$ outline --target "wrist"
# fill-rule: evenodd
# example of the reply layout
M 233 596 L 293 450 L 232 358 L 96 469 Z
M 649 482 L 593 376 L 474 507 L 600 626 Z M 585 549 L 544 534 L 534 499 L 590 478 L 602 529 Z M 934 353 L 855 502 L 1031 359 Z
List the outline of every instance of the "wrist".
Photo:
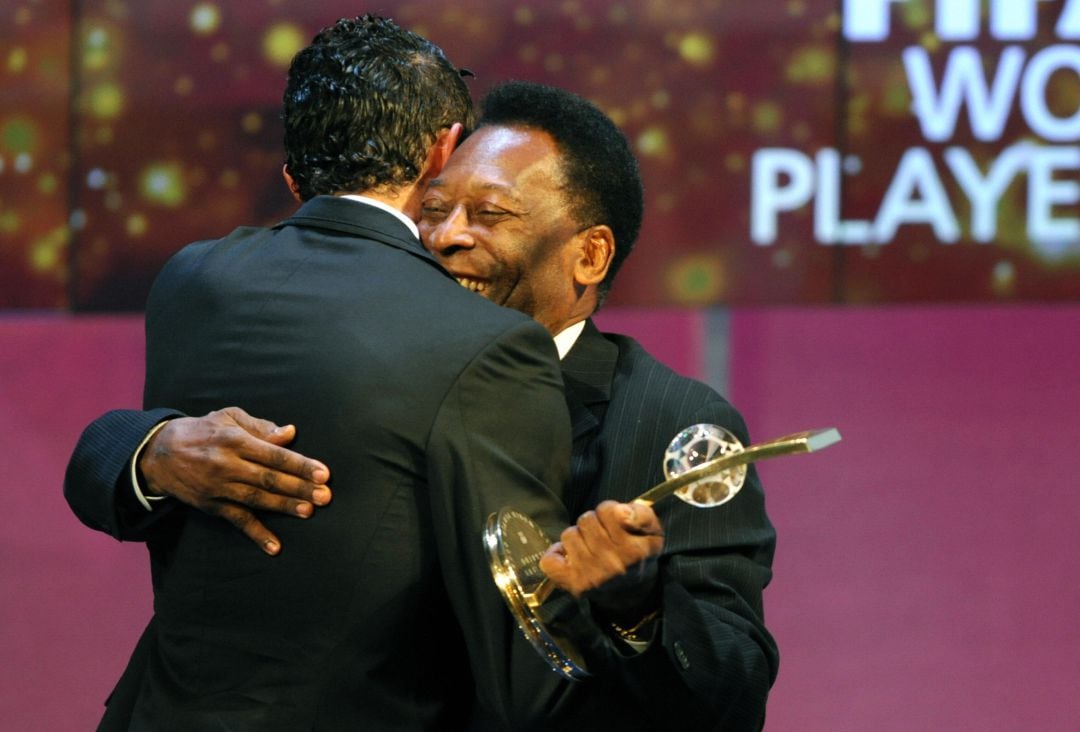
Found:
M 165 420 L 154 426 L 145 436 L 133 455 L 130 466 L 130 475 L 133 491 L 138 502 L 148 511 L 153 511 L 152 502 L 161 500 L 166 497 L 147 483 L 140 466 L 142 458 L 149 443 L 169 421 Z

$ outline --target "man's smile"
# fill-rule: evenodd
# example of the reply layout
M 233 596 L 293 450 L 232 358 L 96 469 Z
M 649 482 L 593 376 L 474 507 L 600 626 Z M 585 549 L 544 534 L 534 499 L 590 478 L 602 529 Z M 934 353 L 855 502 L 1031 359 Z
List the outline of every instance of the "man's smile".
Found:
M 464 276 L 455 276 L 455 278 L 459 284 L 473 292 L 483 294 L 487 288 L 487 282 Z

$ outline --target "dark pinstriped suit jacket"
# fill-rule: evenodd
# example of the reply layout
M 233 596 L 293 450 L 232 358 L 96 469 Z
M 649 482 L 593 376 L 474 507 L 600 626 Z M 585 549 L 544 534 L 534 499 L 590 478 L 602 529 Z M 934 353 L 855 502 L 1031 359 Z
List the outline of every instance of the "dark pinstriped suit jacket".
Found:
M 713 509 L 696 509 L 670 497 L 654 506 L 665 529 L 665 548 L 660 570 L 663 595 L 661 634 L 645 653 L 620 659 L 611 670 L 570 687 L 557 708 L 548 729 L 587 728 L 631 730 L 756 730 L 763 724 L 766 696 L 778 670 L 778 648 L 762 622 L 762 590 L 769 580 L 776 535 L 765 513 L 763 493 L 756 472 L 750 469 L 744 489 L 729 504 Z M 670 440 L 684 427 L 703 422 L 722 425 L 750 445 L 744 421 L 733 406 L 708 386 L 679 375 L 650 356 L 635 340 L 621 335 L 601 334 L 591 321 L 561 364 L 573 428 L 572 485 L 566 497 L 571 518 L 609 498 L 628 502 L 663 479 L 661 457 Z

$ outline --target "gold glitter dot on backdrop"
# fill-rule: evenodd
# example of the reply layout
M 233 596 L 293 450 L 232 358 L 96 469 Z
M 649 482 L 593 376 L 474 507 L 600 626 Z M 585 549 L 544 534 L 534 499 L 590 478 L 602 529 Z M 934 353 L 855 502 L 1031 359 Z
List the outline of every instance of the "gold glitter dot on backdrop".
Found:
M 0 123 L 0 150 L 13 154 L 31 152 L 38 146 L 38 131 L 34 121 L 26 117 L 14 116 Z
M 667 133 L 661 126 L 653 126 L 643 131 L 638 137 L 636 141 L 636 145 L 639 153 L 645 157 L 661 157 L 665 155 L 669 152 L 669 142 Z
M 771 259 L 773 266 L 778 269 L 785 269 L 790 268 L 794 260 L 794 256 L 791 250 L 787 248 L 782 248 L 775 251 L 772 256 Z
M 927 27 L 931 23 L 933 15 L 930 6 L 930 0 L 908 0 L 902 4 L 902 16 L 904 24 L 913 30 Z
M 18 212 L 11 210 L 0 212 L 0 233 L 9 234 L 14 234 L 21 228 L 21 220 Z
M 263 38 L 262 48 L 265 59 L 273 65 L 281 67 L 287 67 L 296 53 L 306 45 L 306 39 L 302 31 L 295 23 L 281 22 L 273 25 L 269 28 Z
M 519 59 L 526 63 L 535 63 L 539 56 L 538 48 L 532 44 L 526 44 L 521 46 L 518 53 Z
M 174 208 L 183 204 L 186 198 L 186 190 L 181 167 L 175 163 L 155 163 L 144 169 L 139 178 L 139 190 L 144 199 L 153 203 L 170 208 Z
M 249 134 L 256 134 L 262 129 L 263 123 L 261 115 L 256 112 L 249 112 L 242 117 L 241 122 L 241 127 L 243 131 Z
M 120 87 L 113 83 L 103 83 L 90 90 L 88 98 L 88 111 L 95 117 L 102 119 L 116 119 L 123 111 L 125 104 L 125 96 Z
M 38 272 L 48 272 L 56 268 L 61 262 L 61 256 L 70 238 L 70 233 L 67 226 L 60 226 L 47 233 L 33 243 L 28 253 L 29 257 L 29 263 L 32 269 Z
M 83 37 L 82 56 L 82 64 L 87 70 L 96 71 L 106 68 L 110 59 L 112 45 L 110 36 L 107 30 L 99 26 L 91 26 L 86 31 Z
M 7 60 L 7 68 L 10 73 L 17 74 L 25 70 L 28 62 L 28 54 L 25 48 L 19 47 L 15 47 L 10 50 Z
M 782 121 L 782 110 L 779 105 L 773 102 L 762 102 L 754 106 L 753 111 L 753 127 L 756 132 L 764 134 L 771 134 L 776 132 L 780 128 Z
M 625 24 L 630 18 L 629 12 L 626 7 L 620 4 L 617 4 L 610 7 L 608 13 L 608 20 L 613 24 Z
M 691 65 L 698 66 L 706 66 L 711 63 L 715 54 L 714 41 L 703 33 L 693 32 L 682 37 L 678 43 L 678 51 L 680 56 Z
M 189 16 L 190 25 L 193 31 L 199 35 L 209 35 L 216 31 L 220 26 L 221 20 L 221 13 L 219 8 L 215 4 L 207 2 L 202 2 L 197 4 L 193 7 Z
M 836 70 L 836 59 L 835 52 L 830 48 L 818 46 L 807 46 L 798 49 L 793 53 L 785 70 L 785 77 L 789 82 L 808 84 L 827 84 L 834 82 Z
M 146 234 L 149 228 L 147 217 L 139 213 L 134 213 L 128 217 L 125 224 L 125 228 L 130 237 L 140 237 Z
M 1000 261 L 994 266 L 991 277 L 991 283 L 992 289 L 996 295 L 1004 297 L 1012 295 L 1015 291 L 1016 279 L 1016 271 L 1014 266 L 1011 262 L 1005 261 Z
M 523 26 L 532 24 L 535 18 L 532 9 L 526 6 L 520 6 L 514 10 L 513 18 L 515 23 Z
M 724 270 L 718 255 L 692 254 L 677 259 L 667 271 L 665 279 L 668 291 L 674 301 L 688 305 L 712 303 L 722 296 L 725 285 Z
M 54 193 L 59 189 L 59 180 L 55 174 L 49 173 L 44 173 L 37 179 L 37 190 L 41 193 L 47 195 Z

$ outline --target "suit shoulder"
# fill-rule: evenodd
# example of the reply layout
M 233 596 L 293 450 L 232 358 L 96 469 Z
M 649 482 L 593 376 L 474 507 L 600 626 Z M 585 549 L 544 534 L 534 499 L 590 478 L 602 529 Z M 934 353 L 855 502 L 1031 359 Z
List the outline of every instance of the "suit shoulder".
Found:
M 681 374 L 656 358 L 633 338 L 620 334 L 604 333 L 604 337 L 614 343 L 618 348 L 617 374 L 647 391 L 654 392 L 663 389 L 673 389 L 691 394 L 699 398 L 707 398 L 724 399 L 714 388 L 701 381 Z
M 731 424 L 740 430 L 744 429 L 742 417 L 731 403 L 713 387 L 699 380 L 680 374 L 657 359 L 634 339 L 626 335 L 604 333 L 604 337 L 616 344 L 619 353 L 613 387 L 613 400 L 627 400 L 637 404 L 642 412 L 654 414 L 658 421 L 672 420 L 676 422 L 690 424 L 689 420 Z

